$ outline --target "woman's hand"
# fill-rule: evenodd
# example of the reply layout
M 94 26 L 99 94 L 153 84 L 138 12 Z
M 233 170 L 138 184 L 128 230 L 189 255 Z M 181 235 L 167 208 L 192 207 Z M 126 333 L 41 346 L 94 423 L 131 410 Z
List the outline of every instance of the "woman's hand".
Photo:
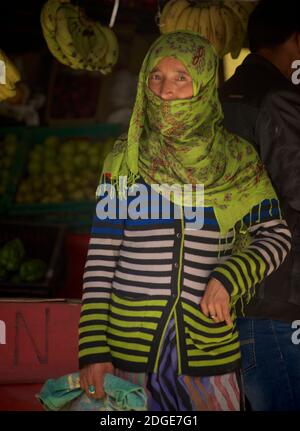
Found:
M 105 396 L 104 387 L 103 389 L 104 381 L 104 377 L 106 373 L 114 374 L 114 368 L 111 362 L 106 362 L 104 363 L 97 363 L 88 365 L 84 367 L 80 370 L 80 384 L 81 388 L 85 391 L 88 396 L 96 399 L 100 399 Z M 89 386 L 93 386 L 95 389 L 95 393 L 91 394 L 89 390 Z
M 206 287 L 204 295 L 200 302 L 200 306 L 204 314 L 208 317 L 213 318 L 215 322 L 219 322 L 226 321 L 227 325 L 232 326 L 232 321 L 230 315 L 230 295 L 224 287 L 221 282 L 213 278 L 211 278 Z

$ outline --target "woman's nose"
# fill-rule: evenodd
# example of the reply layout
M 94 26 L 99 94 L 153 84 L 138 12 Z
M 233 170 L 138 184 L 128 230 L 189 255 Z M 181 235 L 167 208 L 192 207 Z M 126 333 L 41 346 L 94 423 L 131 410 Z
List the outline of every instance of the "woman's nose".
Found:
M 175 97 L 174 92 L 174 88 L 173 84 L 169 81 L 167 80 L 163 80 L 161 84 L 160 93 L 160 97 L 164 100 L 171 100 Z

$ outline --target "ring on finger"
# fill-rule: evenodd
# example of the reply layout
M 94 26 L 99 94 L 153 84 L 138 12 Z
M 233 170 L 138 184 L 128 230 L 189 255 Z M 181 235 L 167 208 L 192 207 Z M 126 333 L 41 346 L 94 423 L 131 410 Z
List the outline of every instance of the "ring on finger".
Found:
M 95 388 L 94 385 L 89 385 L 88 388 L 88 390 L 91 395 L 95 394 L 96 390 L 95 392 Z

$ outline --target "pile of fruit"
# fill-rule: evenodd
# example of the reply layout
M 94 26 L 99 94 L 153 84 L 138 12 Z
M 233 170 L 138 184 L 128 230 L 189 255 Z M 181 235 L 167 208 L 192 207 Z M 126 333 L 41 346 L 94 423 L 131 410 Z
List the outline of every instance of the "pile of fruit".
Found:
M 15 156 L 17 148 L 17 137 L 12 134 L 8 134 L 4 136 L 3 141 L 0 141 L 0 196 L 4 194 L 9 180 L 10 180 L 11 171 Z
M 47 268 L 47 264 L 43 260 L 35 258 L 25 259 L 26 254 L 24 246 L 21 240 L 16 238 L 5 243 L 0 249 L 0 281 L 8 281 L 12 283 L 20 283 L 25 282 L 29 283 L 36 282 L 43 279 L 45 276 Z
M 0 72 L 2 76 L 0 80 L 0 101 L 6 100 L 16 96 L 17 90 L 17 83 L 21 78 L 20 74 L 18 70 L 14 64 L 1 49 L 0 52 L 0 62 L 2 62 Z
M 94 140 L 86 138 L 70 138 L 63 140 L 55 136 L 49 136 L 41 143 L 34 146 L 29 155 L 29 160 L 27 168 L 27 175 L 22 179 L 17 192 L 16 203 L 55 203 L 81 201 L 93 201 L 98 183 L 102 165 L 104 159 L 112 147 L 114 140 L 110 138 L 104 141 Z
M 200 34 L 208 40 L 215 48 L 220 58 L 231 52 L 233 59 L 238 57 L 245 41 L 247 27 L 249 16 L 253 9 L 256 3 L 247 1 L 223 1 L 179 0 L 170 0 L 165 6 L 162 11 L 159 25 L 161 33 L 166 33 L 178 30 L 190 30 Z
M 110 28 L 103 26 L 98 22 L 88 19 L 85 15 L 83 10 L 77 5 L 71 4 L 69 0 L 48 0 L 42 8 L 40 20 L 44 36 L 50 51 L 58 61 L 74 69 L 81 69 L 91 71 L 98 71 L 104 74 L 110 73 L 118 58 L 119 50 L 117 38 L 114 33 Z

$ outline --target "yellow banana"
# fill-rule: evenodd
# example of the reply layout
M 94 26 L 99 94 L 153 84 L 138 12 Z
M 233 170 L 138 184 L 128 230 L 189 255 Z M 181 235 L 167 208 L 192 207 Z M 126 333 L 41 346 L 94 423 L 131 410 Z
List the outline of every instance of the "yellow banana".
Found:
M 48 13 L 46 5 L 48 3 L 45 3 L 42 8 L 41 10 L 40 17 L 40 22 L 43 30 L 44 32 L 44 28 L 46 32 L 50 32 L 54 31 L 52 29 L 53 25 L 52 24 L 52 20 L 50 23 L 50 18 Z
M 256 6 L 258 2 L 256 1 L 244 1 L 240 2 L 241 7 L 245 9 L 248 14 L 248 16 L 250 15 Z
M 88 62 L 97 66 L 103 63 L 103 61 L 107 52 L 108 46 L 107 41 L 103 33 L 103 28 L 99 22 L 94 22 L 91 26 L 91 30 L 92 35 L 89 40 L 90 44 L 90 51 L 87 58 Z
M 71 67 L 71 63 L 67 57 L 63 53 L 55 38 L 56 18 L 56 13 L 58 8 L 62 6 L 62 2 L 58 0 L 48 0 L 44 5 L 41 11 L 40 20 L 44 37 L 46 41 L 48 47 L 53 56 L 60 62 L 63 64 Z
M 78 13 L 77 17 L 73 19 L 71 17 L 68 21 L 68 27 L 72 40 L 73 45 L 75 50 L 77 54 L 77 59 L 79 68 L 86 69 L 88 64 L 88 58 L 90 51 L 90 40 L 91 34 L 89 30 L 86 26 L 84 22 L 81 18 L 81 9 Z
M 235 30 L 235 22 L 234 18 L 230 12 L 226 7 L 220 7 L 220 13 L 223 19 L 223 22 L 225 26 L 226 31 L 225 32 L 225 40 L 224 47 L 223 56 L 230 52 L 232 49 L 233 40 L 235 36 L 234 32 Z
M 55 32 L 56 26 L 56 15 L 57 11 L 62 5 L 66 3 L 70 3 L 70 1 L 68 0 L 48 0 L 43 6 L 41 12 L 41 17 L 42 25 L 44 25 L 47 31 L 51 32 Z
M 118 44 L 112 30 L 108 29 L 104 30 L 100 23 L 86 20 L 87 19 L 81 19 L 78 21 L 74 21 L 70 23 L 70 30 L 72 35 L 74 47 L 80 54 L 80 62 L 83 66 L 84 69 L 91 71 L 105 69 L 106 67 L 106 63 L 114 63 L 118 59 L 114 57 L 115 48 L 118 48 Z M 111 53 L 107 53 L 109 49 L 111 49 Z
M 79 27 L 79 24 L 77 20 L 71 20 L 68 24 L 69 31 L 71 36 L 73 49 L 76 53 L 77 60 L 79 68 L 84 68 L 87 62 L 88 50 L 88 44 L 85 37 L 81 36 L 84 31 L 84 28 Z M 64 43 L 61 37 L 58 41 L 64 52 L 70 50 L 70 46 L 68 47 L 63 47 Z M 68 57 L 70 54 L 68 52 Z
M 218 43 L 216 35 L 216 28 L 214 18 L 214 11 L 213 6 L 210 6 L 209 9 L 209 17 L 211 29 L 210 36 L 210 42 L 213 46 L 218 54 L 219 54 L 219 50 Z
M 16 94 L 16 87 L 14 86 L 10 86 L 6 84 L 0 84 L 0 100 L 2 101 L 10 98 L 15 96 Z
M 238 57 L 243 46 L 243 43 L 246 36 L 246 32 L 248 20 L 248 13 L 240 5 L 241 2 L 232 1 L 232 2 L 225 2 L 224 4 L 225 8 L 230 3 L 230 7 L 227 9 L 231 12 L 233 21 L 234 22 L 232 27 L 233 29 L 234 36 L 231 43 L 231 54 L 233 59 Z
M 235 15 L 239 21 L 239 23 L 236 23 L 236 34 L 237 36 L 233 44 L 231 55 L 234 59 L 238 57 L 244 44 L 246 36 L 249 17 L 251 13 L 256 6 L 257 2 L 242 1 L 238 2 L 228 2 L 224 2 L 227 7 L 231 8 Z
M 98 68 L 95 70 L 99 70 L 101 73 L 106 74 L 111 72 L 112 68 L 116 63 L 118 59 L 119 52 L 119 48 L 118 41 L 116 37 L 114 32 L 109 28 L 107 27 L 103 27 L 103 31 L 104 35 L 106 38 L 108 46 L 107 52 L 104 58 L 104 67 Z
M 198 32 L 202 37 L 203 35 L 202 33 L 203 29 L 203 24 L 202 17 L 204 9 L 205 8 L 199 7 L 199 11 L 198 24 Z
M 49 50 L 56 59 L 63 64 L 70 67 L 72 66 L 72 64 L 68 58 L 65 55 L 58 44 L 55 38 L 45 34 L 45 32 L 44 31 L 44 36 Z
M 184 30 L 188 29 L 189 22 L 190 16 L 193 11 L 191 6 L 188 6 L 182 11 L 177 20 L 175 29 L 178 30 Z
M 243 47 L 246 35 L 246 34 L 243 30 L 240 22 L 236 22 L 236 36 L 232 44 L 231 55 L 233 59 L 239 58 L 238 57 Z
M 177 28 L 178 20 L 183 11 L 187 8 L 191 6 L 188 0 L 177 0 L 173 2 L 172 6 L 169 11 L 168 16 L 165 22 L 165 31 L 163 32 L 168 32 L 173 31 Z
M 215 13 L 214 18 L 216 22 L 217 27 L 217 31 L 216 33 L 218 38 L 220 42 L 220 55 L 221 59 L 224 56 L 226 40 L 226 26 L 222 18 L 221 12 L 221 8 L 219 5 L 219 7 L 215 9 Z
M 199 22 L 200 24 L 201 14 L 202 10 L 200 6 L 195 8 L 197 9 L 197 19 L 194 23 L 194 27 L 193 31 L 197 32 L 198 34 L 199 32 Z
M 246 32 L 248 23 L 249 15 L 249 14 L 246 8 L 241 7 L 242 2 L 236 1 L 226 1 L 225 0 L 224 5 L 233 12 L 240 21 L 243 31 Z
M 187 18 L 186 23 L 186 27 L 185 25 L 186 30 L 189 30 L 193 31 L 194 29 L 194 24 L 196 17 L 197 12 L 197 8 L 194 6 L 190 6 L 189 8 L 190 12 Z
M 168 29 L 168 24 L 165 22 L 168 20 L 169 16 L 169 12 L 174 4 L 174 3 L 178 1 L 179 0 L 170 0 L 170 1 L 166 3 L 161 13 L 160 18 L 159 26 L 161 34 L 162 33 L 166 33 L 170 31 L 172 31 Z
M 0 102 L 1 102 L 7 99 L 6 95 L 2 92 L 2 90 L 3 84 L 0 84 Z
M 198 24 L 198 8 L 195 6 L 191 6 L 191 11 L 190 15 L 188 19 L 187 29 L 192 31 L 196 31 L 194 30 Z
M 88 20 L 80 9 L 79 19 L 69 19 L 69 29 L 72 37 L 75 50 L 79 53 L 78 60 L 86 70 L 97 70 L 104 65 L 104 58 L 108 49 L 107 39 L 103 32 L 103 28 L 100 23 L 90 20 Z
M 201 12 L 199 26 L 199 33 L 205 38 L 210 41 L 211 39 L 211 26 L 210 22 L 209 9 L 206 7 L 205 7 L 201 9 Z
M 41 10 L 40 17 L 40 21 L 43 29 L 44 29 L 48 32 L 54 32 L 55 30 L 56 24 L 55 19 L 56 21 L 56 11 L 61 5 L 59 1 L 60 0 L 48 0 L 43 6 Z M 55 11 L 53 8 L 55 5 Z
M 212 5 L 209 9 L 211 23 L 212 31 L 212 41 L 211 41 L 215 48 L 220 58 L 221 57 L 222 57 L 224 49 L 225 39 L 225 33 L 226 29 L 220 14 L 220 7 L 216 5 Z
M 15 84 L 16 82 L 20 81 L 21 77 L 19 72 L 17 68 L 14 64 L 1 49 L 0 52 L 0 60 L 2 60 L 5 64 L 5 71 L 6 77 L 5 77 L 7 84 L 11 85 L 11 86 Z
M 187 25 L 187 30 L 193 31 L 195 24 L 194 24 L 197 19 L 198 19 L 197 8 L 195 5 L 191 5 L 193 6 L 190 6 L 190 10 L 191 10 L 188 18 Z
M 83 69 L 84 58 L 83 58 L 81 53 L 78 51 L 74 45 L 73 38 L 69 28 L 69 20 L 74 23 L 79 21 L 79 10 L 77 7 L 70 4 L 65 6 L 58 9 L 56 15 L 56 29 L 55 34 L 56 40 L 62 51 L 71 63 L 71 67 L 75 69 Z
M 197 7 L 196 4 L 193 8 L 193 12 L 190 18 L 190 30 L 197 33 L 198 31 L 198 25 L 199 11 L 199 7 Z

